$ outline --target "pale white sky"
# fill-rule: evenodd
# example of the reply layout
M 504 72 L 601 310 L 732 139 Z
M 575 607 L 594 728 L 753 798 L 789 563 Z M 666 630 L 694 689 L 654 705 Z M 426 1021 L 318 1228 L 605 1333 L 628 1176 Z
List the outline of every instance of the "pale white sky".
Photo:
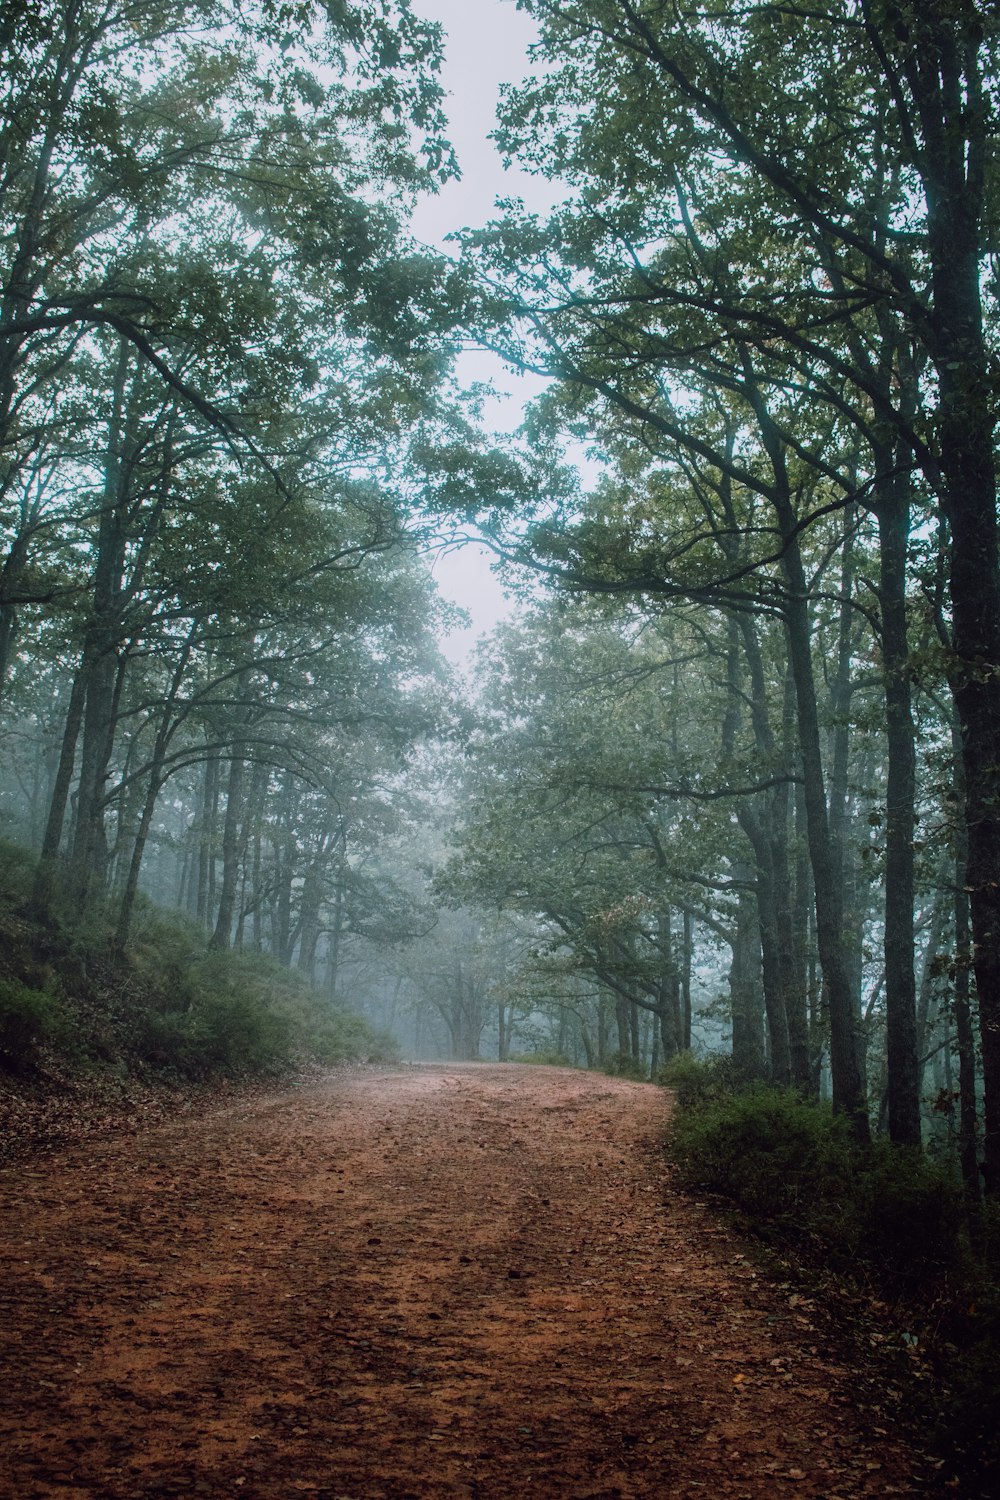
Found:
M 499 84 L 519 81 L 531 70 L 526 51 L 535 36 L 535 24 L 509 0 L 412 0 L 416 13 L 444 24 L 447 35 L 443 79 L 453 140 L 463 177 L 422 202 L 411 225 L 417 238 L 447 252 L 446 235 L 459 228 L 480 226 L 493 216 L 496 197 L 522 197 L 528 207 L 543 212 L 555 201 L 552 184 L 516 169 L 504 172 L 499 154 L 488 136 L 494 126 Z M 469 545 L 436 558 L 433 571 L 444 595 L 471 613 L 472 628 L 453 632 L 441 643 L 448 660 L 464 665 L 477 638 L 510 610 L 483 549 Z M 485 418 L 494 428 L 511 431 L 520 426 L 523 405 L 543 387 L 539 380 L 510 373 L 491 355 L 470 351 L 460 356 L 459 373 L 468 382 L 490 380 L 498 387 L 498 400 L 490 402 Z

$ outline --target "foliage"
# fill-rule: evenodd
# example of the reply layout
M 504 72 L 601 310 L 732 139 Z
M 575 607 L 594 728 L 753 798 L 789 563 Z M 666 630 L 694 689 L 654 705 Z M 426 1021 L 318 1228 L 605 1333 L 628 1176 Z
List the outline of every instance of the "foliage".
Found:
M 679 1109 L 684 1110 L 729 1098 L 750 1083 L 729 1055 L 714 1055 L 701 1060 L 688 1050 L 667 1061 L 659 1070 L 656 1082 L 674 1092 Z
M 263 953 L 206 951 L 204 937 L 190 923 L 173 921 L 160 914 L 155 924 L 155 941 L 148 931 L 139 971 L 150 977 L 153 970 L 170 975 L 168 983 L 150 983 L 147 993 L 156 1000 L 146 1008 L 139 1027 L 138 1051 L 141 1062 L 194 1079 L 220 1074 L 235 1076 L 281 1073 L 305 1058 L 326 1065 L 352 1060 L 385 1061 L 395 1056 L 393 1039 L 371 1029 L 361 1016 L 321 998 L 301 972 L 290 969 Z M 193 949 L 190 940 L 201 937 Z
M 57 1045 L 68 1036 L 68 1017 L 57 997 L 48 992 L 32 989 L 16 980 L 0 977 L 0 1064 L 16 1072 L 27 1070 L 37 1065 L 39 1052 L 43 1047 Z
M 853 1143 L 848 1123 L 825 1105 L 803 1099 L 793 1091 L 755 1086 L 733 1090 L 705 1067 L 701 1079 L 689 1064 L 679 1095 L 687 1101 L 679 1106 L 671 1125 L 670 1155 L 686 1183 L 719 1193 L 734 1203 L 765 1237 L 773 1241 L 822 1242 L 827 1263 L 843 1271 L 862 1266 L 882 1291 L 895 1295 L 908 1285 L 925 1287 L 954 1275 L 962 1256 L 961 1190 L 947 1172 L 935 1163 L 881 1141 L 869 1150 L 861 1150 Z
M 255 1004 L 250 998 L 209 994 L 188 1011 L 146 1012 L 139 1022 L 139 1044 L 141 1060 L 156 1070 L 176 1074 L 185 1078 L 204 1078 L 221 1074 L 232 1076 L 280 1072 L 290 1062 L 290 1028 L 286 1017 Z
M 548 1050 L 537 1050 L 524 1053 L 512 1053 L 509 1060 L 514 1063 L 538 1066 L 569 1067 L 573 1065 L 571 1059 L 561 1052 Z
M 636 1081 L 648 1081 L 648 1071 L 642 1059 L 634 1057 L 628 1053 L 618 1050 L 610 1056 L 604 1066 L 604 1071 L 611 1076 L 629 1079 Z
M 395 1056 L 393 1039 L 372 1029 L 360 1016 L 319 996 L 302 973 L 259 953 L 210 951 L 204 927 L 143 901 L 130 948 L 117 956 L 112 945 L 113 912 L 94 906 L 73 920 L 65 911 L 41 924 L 9 912 L 0 918 L 5 973 L 0 974 L 0 1066 L 14 1073 L 39 1068 L 48 1060 L 61 1067 L 108 1067 L 120 1071 L 196 1080 L 279 1074 L 304 1061 L 327 1065 L 350 1060 L 386 1061 Z M 9 906 L 24 882 L 15 862 L 13 874 L 0 883 L 0 907 Z
M 403 924 L 408 915 L 346 876 L 392 814 L 385 788 L 417 742 L 449 716 L 441 664 L 431 635 L 438 616 L 429 573 L 416 555 L 414 447 L 454 419 L 441 336 L 454 312 L 446 263 L 417 251 L 402 227 L 409 204 L 455 171 L 441 108 L 439 28 L 413 15 L 408 1 L 256 6 L 163 0 L 149 7 L 42 0 L 25 18 L 1 26 L 10 85 L 0 104 L 0 288 L 9 317 L 0 354 L 0 733 L 7 762 L 0 797 L 11 827 L 44 855 L 32 900 L 42 910 L 69 866 L 75 908 L 116 896 L 118 948 L 125 948 L 139 882 L 162 852 L 195 865 L 183 903 L 215 927 L 214 946 L 240 945 L 247 915 L 259 948 L 265 906 L 282 908 L 273 950 L 311 972 L 329 906 L 346 929 Z
M 665 1071 L 679 1101 L 667 1138 L 669 1155 L 684 1184 L 717 1193 L 739 1208 L 743 1223 L 782 1256 L 810 1274 L 833 1272 L 892 1304 L 908 1352 L 925 1374 L 935 1371 L 934 1408 L 923 1414 L 951 1466 L 971 1474 L 1000 1470 L 1000 1451 L 994 1417 L 1000 1390 L 1000 1221 L 994 1204 L 969 1205 L 953 1175 L 937 1163 L 882 1139 L 866 1150 L 856 1146 L 844 1119 L 788 1090 L 736 1087 L 716 1059 L 704 1064 L 681 1057 Z
M 682 959 L 678 913 L 696 911 L 718 927 L 727 915 L 729 879 L 705 878 L 735 843 L 713 799 L 691 800 L 686 789 L 703 778 L 705 725 L 722 719 L 725 707 L 708 674 L 679 669 L 706 661 L 705 631 L 690 634 L 683 619 L 655 620 L 625 609 L 615 618 L 592 601 L 553 600 L 541 604 L 498 631 L 483 662 L 480 721 L 467 758 L 463 795 L 467 810 L 453 840 L 455 852 L 436 883 L 441 896 L 518 913 L 535 927 L 536 938 L 524 978 L 587 1013 L 592 1027 L 595 993 L 655 1015 L 668 1051 L 681 1044 L 678 987 Z

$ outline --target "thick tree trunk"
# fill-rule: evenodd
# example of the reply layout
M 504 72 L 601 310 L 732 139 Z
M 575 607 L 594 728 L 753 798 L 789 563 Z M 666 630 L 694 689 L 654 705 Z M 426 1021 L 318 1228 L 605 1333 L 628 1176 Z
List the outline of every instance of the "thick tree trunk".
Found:
M 105 826 L 105 791 L 113 746 L 116 690 L 120 665 L 102 631 L 93 651 L 86 654 L 88 664 L 75 824 L 71 857 L 71 878 L 74 890 L 81 905 L 86 905 L 92 891 L 103 886 L 107 866 L 108 850 Z
M 835 668 L 831 679 L 828 706 L 830 730 L 828 810 L 830 838 L 837 862 L 837 880 L 842 893 L 843 913 L 842 945 L 855 1014 L 860 1016 L 863 972 L 863 937 L 865 914 L 865 900 L 859 888 L 858 858 L 849 831 L 852 813 L 850 781 L 851 759 L 851 716 L 856 616 L 854 608 L 855 570 L 853 531 L 856 521 L 856 507 L 850 506 L 844 515 L 846 534 L 843 546 Z
M 243 786 L 245 766 L 241 746 L 237 744 L 231 761 L 227 787 L 227 800 L 223 831 L 223 871 L 217 920 L 209 945 L 212 950 L 227 950 L 231 945 L 241 856 L 239 833 L 242 819 L 243 803 Z
M 658 920 L 659 978 L 657 989 L 657 1008 L 663 1057 L 667 1062 L 681 1051 L 684 1043 L 685 1031 L 681 1000 L 681 984 L 675 956 L 670 910 L 665 908 L 659 914 Z
M 921 1142 L 914 959 L 914 853 L 916 778 L 915 732 L 912 713 L 909 652 L 905 600 L 909 506 L 903 493 L 892 503 L 884 502 L 878 510 L 883 669 L 887 724 L 886 857 L 884 935 L 886 1002 L 888 1119 L 890 1138 L 900 1144 L 917 1146 Z
M 729 980 L 732 1012 L 732 1055 L 734 1064 L 741 1074 L 752 1079 L 764 1078 L 768 1071 L 764 1042 L 761 934 L 762 930 L 755 897 L 748 887 L 752 872 L 748 866 L 734 865 L 734 878 L 742 882 L 739 892 Z
M 51 901 L 56 868 L 58 863 L 66 810 L 75 767 L 76 753 L 83 716 L 86 693 L 86 677 L 81 664 L 74 676 L 65 721 L 57 770 L 50 801 L 50 805 L 31 897 L 31 909 L 44 918 L 48 912 Z
M 615 995 L 615 1017 L 618 1041 L 618 1052 L 621 1058 L 629 1057 L 630 1051 L 630 1022 L 628 1001 L 623 996 Z
M 681 983 L 681 1050 L 690 1051 L 692 1043 L 692 1021 L 693 1017 L 692 996 L 692 972 L 694 945 L 694 924 L 692 914 L 686 908 L 683 913 Z
M 959 1062 L 959 1151 L 961 1170 L 966 1192 L 973 1201 L 978 1201 L 981 1195 L 978 1148 L 977 1071 L 972 1013 L 971 976 L 973 965 L 967 870 L 967 839 L 965 827 L 960 824 L 957 830 L 954 867 L 954 911 L 955 967 L 953 1006 Z M 953 722 L 952 735 L 959 794 L 963 791 L 958 727 Z
M 641 1043 L 639 1009 L 634 1001 L 629 1006 L 630 1057 L 635 1063 L 641 1060 Z M 562 1053 L 564 1046 L 565 1014 L 560 1013 L 560 1036 L 558 1050 Z
M 197 917 L 205 926 L 209 925 L 214 909 L 214 873 L 217 811 L 218 805 L 219 759 L 213 752 L 204 764 L 201 811 L 198 846 L 198 864 L 195 909 Z
M 995 514 L 981 502 L 987 466 L 992 467 L 992 453 L 959 457 L 954 451 L 952 497 L 949 509 L 953 543 L 952 592 L 956 663 L 953 693 L 961 730 L 967 836 L 966 878 L 969 895 L 973 959 L 979 1005 L 985 1105 L 985 1180 L 988 1193 L 1000 1193 L 1000 595 L 996 562 L 998 541 Z
M 840 862 L 829 832 L 818 711 L 812 661 L 806 582 L 792 516 L 782 527 L 787 544 L 783 560 L 788 589 L 785 613 L 790 661 L 796 697 L 803 776 L 803 792 L 810 859 L 814 886 L 817 942 L 829 1006 L 833 1103 L 836 1111 L 847 1116 L 859 1141 L 868 1142 L 870 1136 L 859 1024 L 843 942 L 843 899 L 838 876 Z
M 951 597 L 954 656 L 952 690 L 961 733 L 972 947 L 979 1004 L 985 1104 L 984 1173 L 987 1193 L 1000 1193 L 1000 572 L 995 451 L 996 414 L 992 358 L 984 335 L 981 291 L 987 215 L 988 109 L 981 70 L 983 20 L 979 5 L 928 7 L 916 32 L 898 6 L 889 6 L 889 18 L 899 45 L 899 67 L 912 93 L 922 146 L 914 162 L 921 174 L 926 201 L 932 298 L 925 338 L 938 378 L 937 434 L 944 506 L 951 532 Z
M 792 1067 L 786 995 L 786 982 L 778 932 L 778 906 L 780 898 L 776 886 L 772 861 L 773 843 L 764 830 L 760 819 L 745 807 L 738 814 L 740 824 L 753 849 L 755 861 L 756 908 L 763 992 L 763 1002 L 767 1023 L 767 1070 L 772 1081 L 782 1086 L 792 1083 Z M 733 871 L 749 875 L 748 868 L 737 865 Z M 739 916 L 743 916 L 743 895 L 741 891 Z M 736 1044 L 735 1016 L 734 1018 L 734 1057 Z M 738 917 L 737 942 L 741 938 Z M 734 968 L 736 964 L 736 952 L 734 947 Z
M 771 1075 L 778 1083 L 793 1083 L 804 1091 L 808 1091 L 810 1053 L 804 988 L 797 978 L 788 854 L 790 784 L 780 785 L 756 798 L 753 805 L 738 812 L 739 821 L 753 849 L 756 865 L 765 1013 L 767 1017 Z M 775 768 L 791 766 L 794 757 L 784 735 L 780 746 L 771 725 L 764 662 L 756 622 L 749 616 L 741 617 L 738 626 L 749 672 L 751 713 L 755 744 L 767 764 Z M 790 679 L 786 683 L 783 719 L 790 717 L 794 696 Z

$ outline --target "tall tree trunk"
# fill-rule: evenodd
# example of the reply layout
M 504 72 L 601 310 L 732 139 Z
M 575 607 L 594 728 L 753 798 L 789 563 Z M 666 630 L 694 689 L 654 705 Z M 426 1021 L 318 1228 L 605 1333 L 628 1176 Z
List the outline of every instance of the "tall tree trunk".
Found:
M 320 934 L 320 916 L 324 891 L 322 872 L 325 850 L 320 848 L 309 863 L 303 881 L 301 896 L 300 936 L 297 966 L 311 982 L 315 979 L 316 956 L 318 941 Z
M 163 785 L 163 768 L 174 722 L 174 707 L 187 667 L 193 645 L 194 629 L 193 624 L 173 673 L 169 693 L 163 706 L 148 770 L 145 796 L 139 823 L 133 845 L 130 862 L 121 898 L 114 942 L 117 953 L 123 952 L 126 945 L 137 892 L 142 861 L 158 797 Z
M 214 881 L 212 877 L 215 859 L 216 823 L 218 802 L 219 758 L 216 752 L 211 752 L 204 764 L 201 813 L 198 848 L 198 874 L 196 896 L 196 915 L 205 926 L 209 925 L 214 909 L 213 893 Z
M 820 725 L 812 657 L 809 587 L 801 552 L 800 533 L 787 466 L 784 438 L 774 423 L 753 373 L 749 351 L 744 351 L 745 393 L 753 408 L 774 479 L 769 493 L 782 543 L 781 566 L 785 584 L 784 617 L 790 669 L 795 692 L 807 835 L 814 886 L 817 942 L 829 1008 L 832 1087 L 834 1109 L 848 1118 L 856 1139 L 864 1145 L 871 1141 L 861 1028 L 844 941 L 844 903 L 840 875 L 842 860 L 830 829 L 822 755 Z
M 49 910 L 62 839 L 62 833 L 73 775 L 86 695 L 86 676 L 81 664 L 74 676 L 64 726 L 59 759 L 37 868 L 32 889 L 31 908 L 44 919 Z
M 970 982 L 973 964 L 967 869 L 967 832 L 962 823 L 957 826 L 954 868 L 954 911 L 955 969 L 953 1006 L 959 1061 L 959 1152 L 962 1175 L 967 1195 L 975 1202 L 980 1199 L 980 1170 L 978 1152 L 977 1078 Z M 958 782 L 957 790 L 961 800 L 962 787 L 961 782 L 960 736 L 957 724 L 953 720 L 952 739 Z
M 619 1057 L 623 1059 L 629 1056 L 630 1046 L 629 1006 L 627 999 L 620 995 L 615 995 L 615 1017 L 617 1032 Z
M 633 1000 L 629 1005 L 629 1015 L 630 1057 L 635 1062 L 639 1062 L 641 1058 L 641 1044 L 639 1007 Z M 562 1038 L 565 1022 L 564 1013 L 560 1012 L 560 1043 L 559 1050 L 563 1052 Z
M 914 960 L 914 855 L 916 779 L 915 733 L 912 710 L 906 604 L 907 548 L 910 523 L 906 476 L 882 483 L 879 492 L 878 518 L 883 669 L 887 735 L 886 850 L 884 933 L 886 1000 L 888 1116 L 890 1138 L 900 1144 L 919 1146 L 921 1139 Z
M 345 895 L 344 884 L 346 856 L 342 842 L 334 892 L 332 918 L 328 935 L 326 987 L 331 998 L 336 997 L 340 970 L 341 950 L 345 919 Z
M 897 4 L 887 6 L 899 50 L 899 69 L 912 93 L 922 146 L 915 158 L 927 202 L 927 232 L 932 296 L 925 335 L 938 380 L 937 431 L 944 508 L 951 531 L 952 691 L 961 732 L 972 949 L 979 1005 L 985 1107 L 984 1176 L 987 1193 L 1000 1193 L 1000 574 L 995 447 L 996 415 L 992 355 L 985 338 L 981 286 L 986 239 L 990 118 L 981 71 L 983 13 L 978 5 L 930 7 L 916 37 Z
M 690 1051 L 692 1043 L 692 1022 L 693 1018 L 692 995 L 692 972 L 694 945 L 694 924 L 691 912 L 685 908 L 683 915 L 681 977 L 681 1050 Z
M 243 808 L 243 786 L 245 766 L 242 744 L 236 743 L 233 748 L 227 787 L 227 800 L 223 831 L 223 872 L 217 920 L 209 945 L 210 949 L 220 951 L 230 947 L 232 937 L 241 855 L 239 834 Z
M 279 821 L 274 842 L 275 866 L 275 889 L 272 910 L 272 945 L 275 956 L 285 965 L 290 964 L 295 938 L 292 922 L 292 887 L 296 872 L 294 832 L 295 806 L 295 785 L 291 772 L 286 772 L 282 791 Z
M 669 1061 L 682 1049 L 684 1036 L 680 979 L 675 956 L 670 908 L 663 908 L 658 915 L 657 932 L 659 977 L 657 986 L 658 1016 L 664 1061 Z
M 781 784 L 756 798 L 755 804 L 738 810 L 737 816 L 754 852 L 757 874 L 757 903 L 761 929 L 762 977 L 768 1032 L 771 1075 L 779 1084 L 793 1082 L 805 1092 L 809 1086 L 809 1048 L 805 992 L 796 968 L 788 852 L 790 784 Z M 790 744 L 784 743 L 794 729 L 793 690 L 790 675 L 786 674 L 783 720 L 791 720 L 780 745 L 771 726 L 764 663 L 756 620 L 742 616 L 738 624 L 750 680 L 751 719 L 756 748 L 775 771 L 788 770 L 794 762 Z
M 85 701 L 75 824 L 71 861 L 71 875 L 78 898 L 85 905 L 91 890 L 103 883 L 107 856 L 105 825 L 105 785 L 114 742 L 116 697 L 121 687 L 118 652 L 121 641 L 122 587 L 126 540 L 123 514 L 129 486 L 125 453 L 125 392 L 131 352 L 122 340 L 113 382 L 105 459 L 105 476 L 94 563 L 93 599 L 82 662 L 85 678 Z
M 748 808 L 741 808 L 737 816 L 754 852 L 755 861 L 756 915 L 758 925 L 764 1007 L 767 1021 L 768 1043 L 768 1071 L 772 1080 L 779 1085 L 789 1085 L 792 1080 L 792 1071 L 785 980 L 779 946 L 777 909 L 780 897 L 776 887 L 772 861 L 773 841 L 767 836 L 758 817 Z M 745 867 L 737 865 L 734 869 L 742 871 Z M 736 935 L 739 941 L 739 916 Z M 734 1055 L 736 1042 L 734 1020 Z
M 829 765 L 830 769 L 828 802 L 830 837 L 838 864 L 837 875 L 843 902 L 843 928 L 842 943 L 855 1012 L 860 1017 L 863 968 L 864 901 L 859 890 L 858 864 L 853 841 L 847 837 L 852 815 L 850 781 L 851 759 L 851 712 L 856 618 L 854 608 L 855 576 L 854 532 L 857 516 L 857 506 L 851 505 L 844 512 L 845 538 L 843 544 L 835 664 L 829 692 L 829 715 L 831 722 Z
M 732 1013 L 732 1055 L 734 1064 L 741 1074 L 754 1079 L 764 1078 L 768 1071 L 764 1045 L 761 925 L 756 899 L 749 887 L 752 872 L 749 866 L 738 864 L 733 869 L 734 878 L 740 882 L 729 979 Z
M 859 1023 L 843 942 L 843 898 L 838 876 L 840 861 L 829 831 L 820 738 L 820 728 L 811 653 L 811 635 L 807 601 L 807 587 L 791 511 L 784 515 L 785 552 L 783 562 L 788 588 L 785 616 L 798 715 L 807 833 L 814 888 L 817 943 L 828 1001 L 830 1021 L 832 1091 L 835 1110 L 849 1117 L 856 1137 L 866 1143 L 870 1138 Z

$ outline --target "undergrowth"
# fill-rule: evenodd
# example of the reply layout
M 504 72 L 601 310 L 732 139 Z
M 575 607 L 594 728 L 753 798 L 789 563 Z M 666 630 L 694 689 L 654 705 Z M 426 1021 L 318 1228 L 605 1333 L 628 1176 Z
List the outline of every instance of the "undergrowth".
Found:
M 573 1067 L 572 1060 L 565 1054 L 555 1049 L 540 1049 L 531 1051 L 511 1053 L 508 1060 L 513 1063 L 541 1066 L 568 1067 Z
M 610 1076 L 618 1077 L 635 1081 L 648 1081 L 648 1070 L 643 1061 L 624 1051 L 617 1051 L 608 1058 L 603 1066 L 603 1071 Z
M 133 1076 L 183 1080 L 277 1076 L 304 1062 L 387 1061 L 397 1054 L 393 1037 L 373 1030 L 361 1017 L 320 995 L 301 973 L 284 967 L 263 953 L 209 952 L 206 929 L 182 916 L 141 902 L 126 953 L 114 952 L 112 913 L 95 906 L 83 917 L 56 898 L 44 923 L 29 914 L 31 860 L 13 845 L 0 845 L 0 1070 L 28 1077 L 52 1066 L 79 1072 L 107 1069 Z
M 995 1421 L 1000 1405 L 1000 1208 L 970 1203 L 950 1165 L 880 1139 L 866 1149 L 855 1144 L 845 1122 L 824 1105 L 804 1099 L 794 1092 L 746 1082 L 725 1057 L 701 1063 L 685 1055 L 663 1070 L 660 1081 L 675 1090 L 677 1103 L 668 1133 L 668 1153 L 685 1186 L 720 1195 L 739 1212 L 741 1224 L 802 1275 L 831 1274 L 891 1310 L 913 1370 L 923 1375 L 923 1414 L 947 1463 L 987 1493 L 1000 1471 L 1000 1438 Z

